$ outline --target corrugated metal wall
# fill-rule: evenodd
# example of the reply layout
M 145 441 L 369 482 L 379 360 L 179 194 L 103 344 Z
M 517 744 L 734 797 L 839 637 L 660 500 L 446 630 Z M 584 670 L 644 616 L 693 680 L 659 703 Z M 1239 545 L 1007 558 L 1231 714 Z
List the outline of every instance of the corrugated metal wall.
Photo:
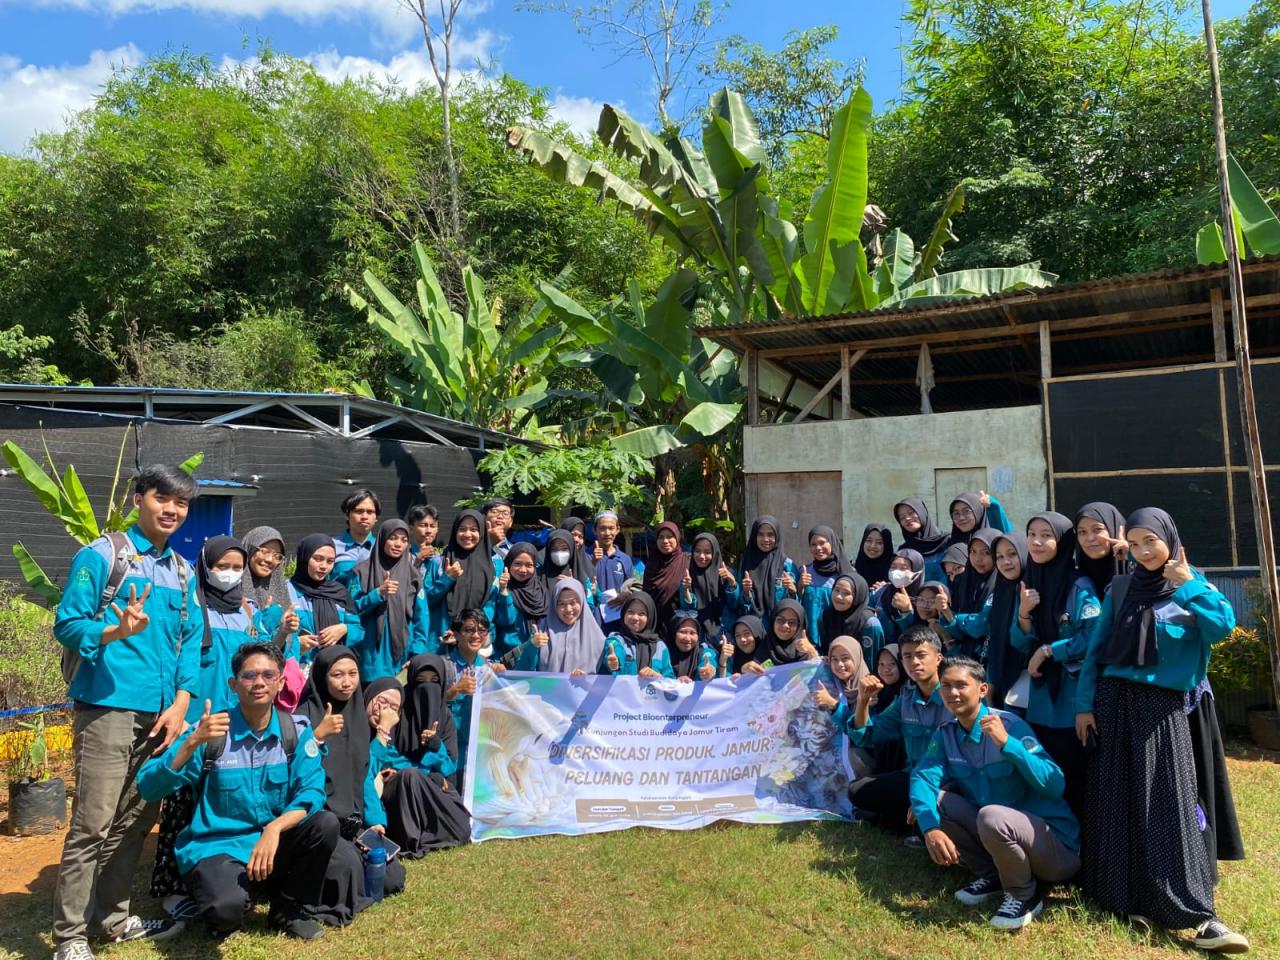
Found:
M 42 436 L 59 468 L 73 462 L 99 514 L 108 494 L 122 440 L 128 430 L 122 472 L 126 477 L 140 465 L 158 462 L 178 463 L 199 451 L 206 455 L 197 477 L 258 484 L 257 496 L 234 498 L 234 529 L 238 535 L 262 523 L 276 527 L 287 538 L 289 550 L 304 536 L 314 532 L 338 533 L 345 527 L 339 504 L 352 491 L 366 486 L 380 496 L 384 516 L 403 515 L 412 504 L 431 502 L 441 509 L 441 529 L 446 532 L 456 512 L 454 502 L 473 493 L 481 482 L 475 467 L 477 451 L 422 443 L 369 439 L 349 439 L 320 434 L 137 420 L 0 404 L 0 435 L 15 442 L 36 459 L 43 462 Z M 0 518 L 5 534 L 0 552 L 0 579 L 22 582 L 10 546 L 20 539 L 56 581 L 64 577 L 74 550 L 63 528 L 48 516 L 24 482 L 11 472 L 0 480 Z

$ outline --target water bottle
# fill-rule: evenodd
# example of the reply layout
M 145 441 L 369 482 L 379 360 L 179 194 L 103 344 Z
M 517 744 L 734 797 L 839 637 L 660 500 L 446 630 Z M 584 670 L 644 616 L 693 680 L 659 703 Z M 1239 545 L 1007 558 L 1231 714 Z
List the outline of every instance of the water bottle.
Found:
M 384 896 L 384 892 L 387 857 L 386 849 L 379 845 L 368 850 L 364 857 L 364 888 L 365 896 L 376 902 L 381 902 Z

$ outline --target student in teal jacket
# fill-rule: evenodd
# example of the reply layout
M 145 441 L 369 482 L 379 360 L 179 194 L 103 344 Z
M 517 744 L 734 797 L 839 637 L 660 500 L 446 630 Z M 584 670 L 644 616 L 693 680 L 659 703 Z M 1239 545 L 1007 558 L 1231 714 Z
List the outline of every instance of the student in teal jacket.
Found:
M 822 613 L 817 625 L 816 633 L 812 638 L 820 653 L 827 654 L 830 642 L 836 637 L 845 636 L 852 637 L 860 643 L 864 660 L 873 664 L 885 643 L 885 634 L 879 618 L 870 603 L 868 586 L 864 578 L 855 571 L 835 577 L 830 586 L 830 604 Z
M 679 592 L 679 610 L 696 611 L 701 636 L 706 643 L 718 648 L 723 640 L 731 640 L 732 625 L 736 617 L 734 613 L 740 602 L 739 585 L 733 573 L 724 562 L 717 538 L 710 533 L 698 533 L 692 543 L 689 567 Z
M 1083 820 L 1085 839 L 1084 889 L 1103 909 L 1120 914 L 1139 913 L 1167 929 L 1196 928 L 1195 945 L 1202 949 L 1237 953 L 1248 948 L 1247 938 L 1227 927 L 1215 914 L 1210 832 L 1217 826 L 1199 800 L 1207 785 L 1199 785 L 1188 717 L 1204 684 L 1212 646 L 1226 637 L 1236 625 L 1231 605 L 1189 563 L 1173 519 L 1162 509 L 1147 507 L 1128 515 L 1124 532 L 1136 569 L 1132 577 L 1115 576 L 1090 640 L 1075 698 L 1077 732 L 1083 743 L 1097 736 Z M 1224 783 L 1218 793 L 1229 797 L 1229 786 Z
M 800 575 L 799 566 L 786 556 L 779 542 L 781 529 L 776 518 L 765 514 L 753 521 L 736 579 L 739 589 L 738 602 L 733 613 L 734 622 L 743 615 L 756 615 L 766 623 L 771 620 L 776 604 L 784 599 L 797 597 Z
M 451 687 L 446 690 L 446 696 L 457 732 L 458 745 L 457 780 L 458 790 L 462 790 L 465 782 L 464 778 L 472 724 L 472 708 L 476 689 L 486 670 L 503 672 L 506 668 L 502 663 L 484 656 L 482 652 L 488 645 L 492 628 L 483 610 L 465 610 L 453 627 L 455 643 L 448 648 L 446 658 L 455 678 Z
M 983 702 L 988 693 L 983 666 L 969 657 L 945 659 L 941 669 L 942 696 L 953 717 L 941 724 L 911 774 L 910 793 L 913 814 L 932 859 L 941 866 L 962 865 L 976 877 L 954 894 L 963 904 L 976 905 L 1003 894 L 1002 903 L 989 922 L 998 929 L 1015 930 L 1026 926 L 1043 911 L 1045 885 L 1068 881 L 1080 868 L 1079 825 L 1064 797 L 1065 781 L 1061 770 L 1040 744 L 1025 721 L 1012 714 L 990 708 Z
M 1023 577 L 1018 614 L 1010 635 L 1011 644 L 1029 657 L 1027 670 L 1033 680 L 1025 714 L 1037 737 L 1061 768 L 1067 781 L 1066 798 L 1078 815 L 1082 811 L 1085 771 L 1085 754 L 1075 735 L 1075 700 L 1077 680 L 1101 606 L 1089 578 L 1080 574 L 1075 565 L 1075 522 L 1062 514 L 1050 511 L 1031 517 L 1026 528 L 1029 558 Z
M 228 712 L 212 713 L 206 708 L 198 724 L 140 770 L 137 780 L 141 794 L 152 803 L 185 786 L 194 788 L 196 799 L 193 821 L 178 836 L 175 846 L 178 866 L 196 903 L 197 914 L 215 936 L 224 937 L 240 928 L 250 908 L 249 884 L 261 884 L 270 899 L 270 924 L 294 937 L 308 941 L 321 935 L 322 927 L 306 913 L 306 905 L 320 903 L 325 871 L 340 835 L 336 817 L 325 809 L 325 782 L 319 738 L 329 732 L 294 720 L 298 738 L 291 758 L 282 740 L 282 720 L 273 704 L 283 676 L 283 657 L 273 644 L 247 644 L 233 657 L 231 679 L 239 703 Z M 221 754 L 205 772 L 205 755 L 210 743 L 223 743 Z
M 428 630 L 429 604 L 422 590 L 422 574 L 410 551 L 410 530 L 405 522 L 397 518 L 391 518 L 380 523 L 372 556 L 356 567 L 349 583 L 354 607 L 361 620 L 364 635 L 358 643 L 347 644 L 358 653 L 361 677 L 367 682 L 383 677 L 396 675 L 415 649 L 423 645 L 422 637 Z
M 381 502 L 372 490 L 362 489 L 352 493 L 343 500 L 341 509 L 346 521 L 346 529 L 340 534 L 332 538 L 332 544 L 336 552 L 336 561 L 331 573 L 332 577 L 349 585 L 353 572 L 358 565 L 367 560 L 372 553 L 375 537 L 373 531 L 381 515 Z
M 718 664 L 718 650 L 703 643 L 698 613 L 688 610 L 676 610 L 669 625 L 665 645 L 672 674 L 679 682 L 707 681 L 715 677 Z
M 538 625 L 548 614 L 550 603 L 550 591 L 537 569 L 537 550 L 532 544 L 521 542 L 512 545 L 504 561 L 504 569 L 498 580 L 499 590 L 494 609 L 494 656 L 499 659 L 506 658 L 532 639 Z
M 295 659 L 302 665 L 310 664 L 317 649 L 337 644 L 353 647 L 362 642 L 365 633 L 354 607 L 347 583 L 331 575 L 336 556 L 331 537 L 325 534 L 313 534 L 301 539 L 296 550 L 295 571 L 288 583 L 289 610 L 296 616 L 297 627 L 284 646 L 285 659 Z
M 172 921 L 143 920 L 129 912 L 132 884 L 145 837 L 155 822 L 159 805 L 144 801 L 135 787 L 127 758 L 144 757 L 173 743 L 183 728 L 191 699 L 199 688 L 199 664 L 203 627 L 193 570 L 170 545 L 198 492 L 197 482 L 177 467 L 162 465 L 145 468 L 135 481 L 133 499 L 139 518 L 123 535 L 122 581 L 113 601 L 104 605 L 103 596 L 117 558 L 111 539 L 103 535 L 75 553 L 57 611 L 53 631 L 64 650 L 64 671 L 74 666 L 67 697 L 75 702 L 73 726 L 77 798 L 60 863 L 53 929 L 55 954 L 62 958 L 86 951 L 89 936 L 115 941 L 170 936 L 178 929 Z
M 821 652 L 826 652 L 820 641 L 820 622 L 823 614 L 831 605 L 831 590 L 836 578 L 854 573 L 852 564 L 845 553 L 840 535 L 831 526 L 819 525 L 810 530 L 808 539 L 812 560 L 801 568 L 800 572 L 798 597 L 805 612 L 807 630 L 810 637 Z
M 674 678 L 669 652 L 657 630 L 658 616 L 655 601 L 645 591 L 635 591 L 626 597 L 616 631 L 606 637 L 598 673 L 620 676 L 661 677 Z

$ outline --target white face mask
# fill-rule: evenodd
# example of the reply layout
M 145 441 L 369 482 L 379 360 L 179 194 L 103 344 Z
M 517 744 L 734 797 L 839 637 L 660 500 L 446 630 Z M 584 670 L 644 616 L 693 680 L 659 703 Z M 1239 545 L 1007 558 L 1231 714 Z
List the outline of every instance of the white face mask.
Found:
M 567 551 L 553 551 L 550 555 L 552 562 L 560 566 L 566 565 L 569 561 L 570 557 L 570 553 Z
M 888 574 L 890 583 L 897 589 L 904 589 L 916 579 L 916 573 L 910 570 L 892 569 Z
M 211 570 L 207 576 L 211 584 L 220 589 L 226 590 L 231 588 L 242 581 L 242 571 L 232 570 Z

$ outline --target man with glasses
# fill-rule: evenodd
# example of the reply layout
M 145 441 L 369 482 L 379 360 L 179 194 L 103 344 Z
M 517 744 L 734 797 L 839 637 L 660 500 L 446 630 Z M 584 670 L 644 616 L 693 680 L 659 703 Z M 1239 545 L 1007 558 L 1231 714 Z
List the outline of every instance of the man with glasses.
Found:
M 486 531 L 491 551 L 494 557 L 504 559 L 512 545 L 506 537 L 514 521 L 513 505 L 510 500 L 503 498 L 492 498 L 483 505 L 482 512 L 485 518 Z
M 869 710 L 884 685 L 873 672 L 860 681 L 856 708 L 848 722 L 847 732 L 852 746 L 865 748 L 902 739 L 908 765 L 904 770 L 866 776 L 849 785 L 849 796 L 858 819 L 871 820 L 894 832 L 905 833 L 914 821 L 910 810 L 909 787 L 911 770 L 925 753 L 936 729 L 951 716 L 941 700 L 938 672 L 942 659 L 942 640 L 927 626 L 918 624 L 906 629 L 900 641 L 900 656 L 908 680 L 892 704 L 873 717 Z M 923 841 L 917 834 L 907 836 L 907 846 L 923 847 Z
M 277 712 L 274 703 L 282 682 L 284 659 L 277 646 L 250 642 L 241 646 L 233 658 L 230 685 L 239 703 L 229 711 L 212 714 L 207 700 L 200 720 L 161 756 L 148 762 L 138 775 L 139 790 L 153 803 L 187 785 L 195 788 L 195 810 L 191 823 L 179 833 L 174 847 L 178 867 L 212 936 L 221 940 L 240 929 L 251 905 L 250 893 L 260 893 L 270 901 L 269 925 L 297 939 L 312 940 L 323 934 L 320 924 L 305 913 L 305 905 L 320 903 L 326 870 L 340 834 L 337 817 L 324 809 L 326 797 L 320 742 L 334 722 L 328 717 L 315 731 L 304 727 L 305 721 Z

